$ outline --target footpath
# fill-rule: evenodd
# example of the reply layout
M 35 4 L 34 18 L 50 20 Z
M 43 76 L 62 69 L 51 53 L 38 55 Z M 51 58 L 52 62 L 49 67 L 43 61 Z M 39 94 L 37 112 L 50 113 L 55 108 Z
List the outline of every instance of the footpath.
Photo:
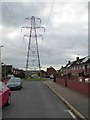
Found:
M 58 98 L 59 96 L 59 99 L 63 101 L 71 111 L 75 113 L 80 119 L 84 119 L 85 120 L 90 119 L 89 116 L 88 105 L 89 107 L 88 103 L 89 105 L 89 98 L 88 97 L 83 95 L 68 88 L 58 84 L 50 80 L 46 80 L 48 81 L 44 81 L 44 84 L 48 86 L 47 87 L 51 89 L 56 95 Z

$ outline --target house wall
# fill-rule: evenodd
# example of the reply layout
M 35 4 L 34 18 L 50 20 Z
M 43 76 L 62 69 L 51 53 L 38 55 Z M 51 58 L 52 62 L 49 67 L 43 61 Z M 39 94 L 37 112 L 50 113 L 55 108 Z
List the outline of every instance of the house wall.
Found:
M 85 69 L 85 65 L 89 66 L 88 65 L 88 63 L 84 64 L 80 64 L 73 67 L 67 68 L 62 68 L 61 73 L 66 74 L 70 73 L 75 74 L 79 75 L 77 74 L 84 72 L 84 74 L 89 74 L 90 72 L 90 65 L 89 68 Z M 71 69 L 74 68 L 76 69 Z M 84 67 L 84 68 L 83 69 L 83 67 Z M 80 68 L 81 68 L 81 69 L 80 70 Z
M 54 75 L 57 73 L 55 69 L 51 67 L 49 68 L 47 68 L 47 74 L 48 76 L 53 74 Z

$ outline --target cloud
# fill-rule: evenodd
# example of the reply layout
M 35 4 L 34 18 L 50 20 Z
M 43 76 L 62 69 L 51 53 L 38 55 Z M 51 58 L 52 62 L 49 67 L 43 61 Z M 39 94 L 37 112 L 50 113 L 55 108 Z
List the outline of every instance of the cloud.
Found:
M 20 31 L 22 26 L 25 25 L 25 19 L 23 18 L 33 16 L 40 17 L 42 21 L 42 25 L 46 26 L 46 31 L 44 35 L 44 40 L 38 39 L 39 44 L 40 58 L 41 62 L 41 66 L 45 67 L 46 66 L 48 67 L 52 65 L 53 66 L 59 69 L 61 65 L 67 64 L 66 63 L 66 61 L 70 60 L 74 60 L 76 55 L 80 54 L 80 57 L 87 56 L 88 44 L 88 3 L 84 0 L 82 1 L 84 2 L 65 2 L 67 1 L 61 2 L 57 2 L 55 1 L 48 24 L 47 23 L 50 12 L 52 5 L 52 1 L 50 2 L 30 2 L 11 2 L 3 3 L 2 6 L 2 16 L 3 24 L 2 24 L 4 29 L 3 32 L 3 38 L 2 42 L 4 46 L 2 53 L 2 58 L 5 63 L 14 65 L 15 67 L 24 68 L 25 68 L 27 53 L 28 43 L 28 39 L 27 37 L 24 41 L 22 36 L 26 33 L 27 33 L 27 30 L 23 30 L 23 32 Z M 38 31 L 42 33 L 44 32 Z M 28 23 L 29 25 L 29 20 Z

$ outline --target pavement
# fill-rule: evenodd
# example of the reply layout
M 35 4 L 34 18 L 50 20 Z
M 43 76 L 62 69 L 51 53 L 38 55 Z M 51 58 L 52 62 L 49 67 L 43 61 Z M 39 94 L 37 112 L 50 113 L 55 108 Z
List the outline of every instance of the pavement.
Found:
M 78 118 L 83 119 L 85 120 L 90 119 L 89 117 L 88 104 L 89 98 L 88 97 L 81 94 L 75 91 L 61 85 L 57 83 L 52 81 L 53 80 L 48 80 L 43 82 L 45 83 L 43 84 L 47 85 L 48 88 L 50 88 L 50 90 L 54 92 L 56 96 L 60 98 L 60 100 L 61 100 L 66 104 L 68 108 L 78 116 Z

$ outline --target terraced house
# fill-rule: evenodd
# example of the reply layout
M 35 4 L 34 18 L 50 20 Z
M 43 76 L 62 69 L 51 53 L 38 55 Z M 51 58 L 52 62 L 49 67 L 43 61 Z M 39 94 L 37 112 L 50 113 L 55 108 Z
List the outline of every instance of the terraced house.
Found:
M 87 57 L 84 57 L 80 59 L 78 56 L 75 61 L 68 61 L 68 65 L 67 63 L 65 67 L 61 66 L 63 67 L 59 70 L 59 72 L 62 77 L 65 76 L 69 77 L 70 79 L 70 77 L 74 79 L 77 79 L 77 77 L 84 77 L 82 78 L 86 77 L 90 77 L 90 59 L 87 55 Z

